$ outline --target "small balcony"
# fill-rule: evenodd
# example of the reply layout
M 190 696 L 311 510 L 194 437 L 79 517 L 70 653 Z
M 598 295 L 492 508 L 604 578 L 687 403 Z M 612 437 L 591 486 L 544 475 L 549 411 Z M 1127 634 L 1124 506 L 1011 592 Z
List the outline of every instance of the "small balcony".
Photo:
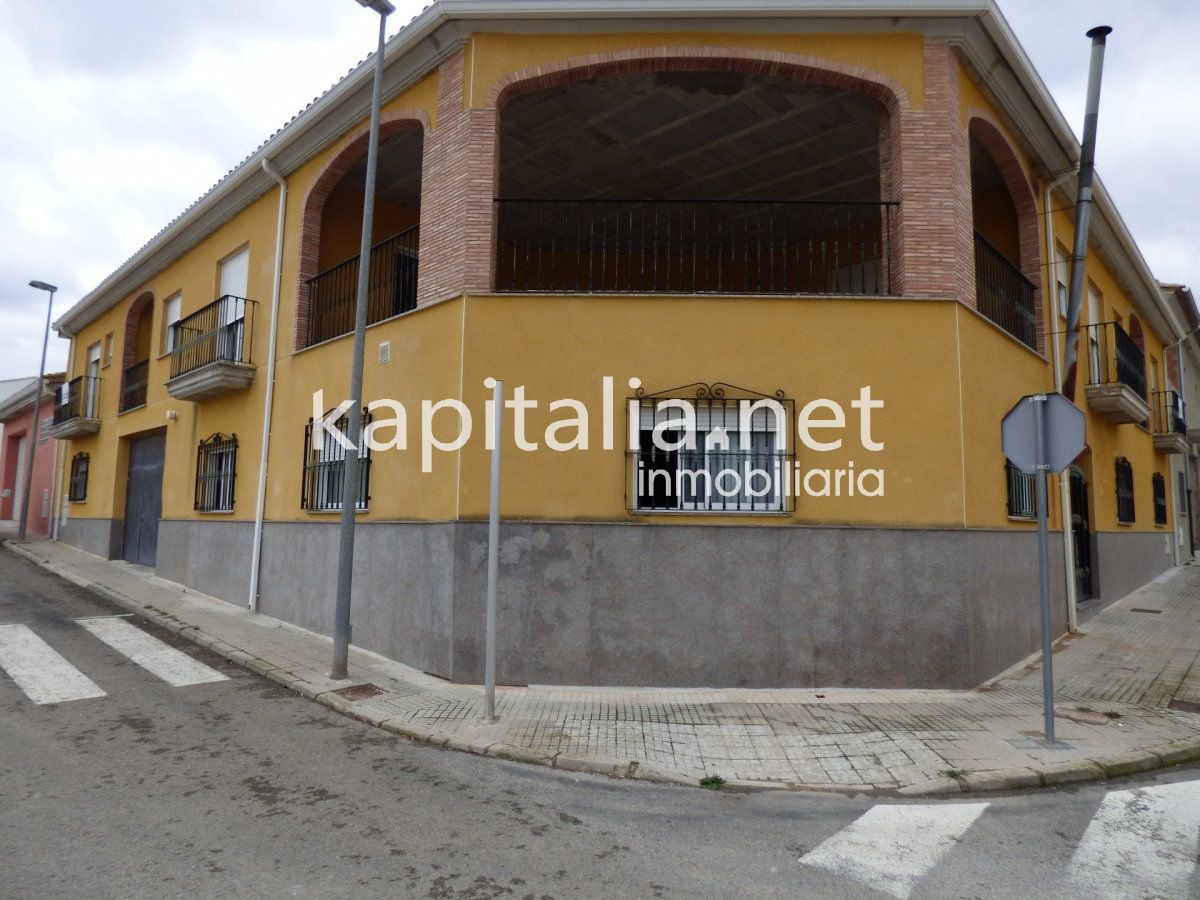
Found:
M 1153 440 L 1156 451 L 1168 454 L 1188 454 L 1191 446 L 1188 436 L 1185 407 L 1181 397 L 1174 390 L 1158 391 L 1153 394 Z
M 419 230 L 419 225 L 393 236 L 372 248 L 369 257 L 367 325 L 371 325 L 415 309 L 417 304 Z M 357 287 L 360 257 L 356 256 L 307 281 L 308 303 L 308 319 L 305 346 L 310 346 L 354 332 L 357 303 Z
M 54 438 L 67 439 L 87 436 L 96 433 L 100 428 L 99 409 L 99 399 L 100 377 L 80 376 L 59 387 L 56 392 L 55 405 L 50 433 Z
M 498 293 L 579 293 L 797 295 L 888 295 L 894 293 L 890 261 L 892 228 L 897 204 L 874 202 L 818 202 L 759 200 L 496 200 L 498 228 L 495 279 Z
M 1083 329 L 1087 350 L 1089 373 L 1086 395 L 1089 408 L 1115 424 L 1146 424 L 1151 417 L 1151 408 L 1147 400 L 1144 353 L 1117 322 L 1091 324 Z
M 1037 350 L 1037 321 L 1035 301 L 1036 288 L 1017 267 L 979 233 L 975 233 L 975 254 L 977 306 L 980 313 L 1011 335 L 1032 349 Z
M 226 295 L 174 324 L 169 379 L 166 386 L 169 395 L 180 400 L 198 401 L 245 389 L 251 384 L 255 371 L 250 359 L 255 303 L 244 298 Z
M 125 369 L 123 373 L 122 389 L 119 404 L 119 413 L 124 413 L 145 406 L 147 401 L 147 393 L 149 373 L 149 360 L 145 359 Z

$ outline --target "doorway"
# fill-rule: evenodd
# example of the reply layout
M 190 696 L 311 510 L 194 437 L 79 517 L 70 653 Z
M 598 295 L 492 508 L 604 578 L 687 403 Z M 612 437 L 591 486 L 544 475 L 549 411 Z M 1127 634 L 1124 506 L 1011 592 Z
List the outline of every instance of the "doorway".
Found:
M 1075 561 L 1075 576 L 1078 602 L 1094 598 L 1094 588 L 1091 534 L 1087 482 L 1080 468 L 1072 467 L 1070 471 L 1070 484 L 1073 546 Z
M 130 443 L 124 529 L 123 558 L 127 561 L 147 566 L 155 566 L 159 525 L 162 509 L 162 490 L 166 435 L 162 432 L 145 437 L 132 439 Z

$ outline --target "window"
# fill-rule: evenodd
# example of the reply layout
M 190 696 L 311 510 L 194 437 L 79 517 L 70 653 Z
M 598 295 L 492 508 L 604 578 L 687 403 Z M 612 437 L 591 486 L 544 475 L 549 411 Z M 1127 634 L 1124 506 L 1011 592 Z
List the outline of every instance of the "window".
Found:
M 181 308 L 182 296 L 177 293 L 165 301 L 164 306 L 164 353 L 169 353 L 175 348 L 177 341 L 177 331 L 176 326 L 181 317 Z
M 1167 523 L 1167 501 L 1164 475 L 1155 472 L 1152 476 L 1152 481 L 1154 512 L 1154 525 L 1164 527 Z
M 305 431 L 303 476 L 302 481 L 302 509 L 309 511 L 335 511 L 341 509 L 345 459 L 347 450 L 336 437 L 310 419 Z M 359 445 L 359 494 L 356 510 L 366 510 L 369 502 L 370 451 L 366 441 L 362 440 Z M 344 416 L 332 426 L 344 436 L 348 428 L 348 419 Z M 372 417 L 364 409 L 362 421 L 364 432 Z
M 1102 320 L 1101 315 L 1101 298 L 1094 288 L 1089 284 L 1087 297 L 1088 305 L 1088 325 L 1088 345 L 1089 361 L 1092 383 L 1097 384 L 1103 383 L 1103 376 L 1101 368 L 1100 332 Z
M 673 392 L 636 398 L 630 401 L 630 414 L 636 417 L 636 445 L 629 452 L 628 476 L 632 482 L 626 494 L 636 512 L 785 512 L 791 507 L 791 459 L 787 444 L 793 418 L 791 401 L 760 395 L 741 400 L 727 397 L 727 387 L 702 385 L 690 399 Z
M 1065 251 L 1060 247 L 1055 251 L 1056 273 L 1056 292 L 1059 314 L 1063 319 L 1067 319 L 1069 296 L 1068 281 L 1070 277 L 1070 265 Z
M 102 367 L 108 367 L 112 362 L 113 355 L 114 333 L 110 331 L 105 337 L 103 343 L 103 348 Z
M 1118 457 L 1115 462 L 1117 513 L 1118 524 L 1133 524 L 1135 520 L 1135 512 L 1133 470 L 1130 462 L 1125 457 Z
M 1036 476 L 1024 472 L 1006 459 L 1005 470 L 1007 486 L 1007 505 L 1008 515 L 1013 518 L 1028 519 L 1035 519 L 1037 515 L 1036 488 Z
M 82 502 L 86 501 L 89 464 L 89 454 L 81 452 L 75 455 L 71 461 L 68 494 L 68 501 L 73 502 Z
M 236 435 L 228 436 L 218 433 L 200 442 L 197 460 L 195 498 L 195 510 L 203 512 L 228 512 L 234 509 L 234 490 L 236 471 L 236 460 L 238 443 Z

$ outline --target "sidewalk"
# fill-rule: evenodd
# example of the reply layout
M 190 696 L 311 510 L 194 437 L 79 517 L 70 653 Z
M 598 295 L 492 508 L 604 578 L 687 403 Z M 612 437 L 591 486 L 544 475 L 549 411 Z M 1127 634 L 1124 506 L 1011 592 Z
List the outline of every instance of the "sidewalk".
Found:
M 719 775 L 732 787 L 765 787 L 918 795 L 1033 787 L 1117 776 L 1200 759 L 1200 567 L 1176 568 L 1103 612 L 1055 653 L 1059 746 L 1043 747 L 1040 668 L 1034 665 L 977 691 L 654 689 L 534 687 L 497 689 L 497 723 L 481 723 L 482 688 L 448 683 L 370 653 L 351 649 L 349 682 L 327 678 L 331 640 L 185 589 L 126 563 L 107 561 L 62 544 L 39 540 L 22 545 L 8 541 L 4 547 L 239 664 L 352 717 L 419 741 L 458 750 L 581 771 L 696 785 L 705 776 Z

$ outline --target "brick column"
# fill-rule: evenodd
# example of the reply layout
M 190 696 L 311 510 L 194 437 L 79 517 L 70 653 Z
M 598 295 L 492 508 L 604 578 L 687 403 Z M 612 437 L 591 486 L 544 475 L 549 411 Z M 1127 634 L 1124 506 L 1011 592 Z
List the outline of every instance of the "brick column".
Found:
M 925 98 L 924 110 L 907 109 L 892 118 L 891 133 L 893 148 L 883 180 L 897 190 L 901 203 L 894 256 L 895 279 L 903 295 L 955 298 L 974 308 L 975 304 L 969 144 L 967 131 L 962 122 L 958 90 L 960 67 L 951 47 L 944 42 L 926 39 L 924 48 Z
M 485 293 L 491 290 L 494 247 L 494 204 L 496 173 L 496 114 L 494 108 L 467 109 L 464 103 L 464 54 L 460 53 L 442 64 L 439 70 L 437 126 L 426 137 L 422 193 L 420 252 L 421 264 L 418 303 L 423 306 L 466 293 Z

